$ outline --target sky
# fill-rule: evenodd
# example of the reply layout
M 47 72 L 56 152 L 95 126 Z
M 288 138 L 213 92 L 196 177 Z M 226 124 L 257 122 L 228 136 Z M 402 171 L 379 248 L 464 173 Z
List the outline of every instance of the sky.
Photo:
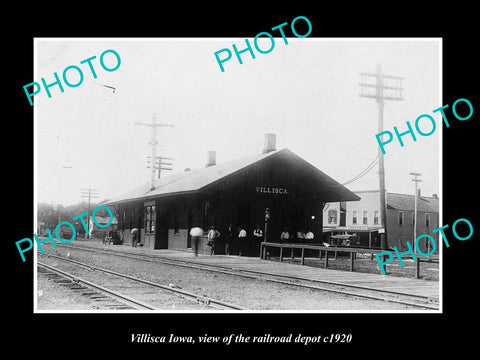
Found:
M 384 129 L 393 132 L 393 125 L 401 131 L 407 130 L 406 120 L 414 126 L 417 116 L 427 113 L 437 120 L 437 130 L 430 136 L 418 136 L 416 143 L 408 135 L 403 138 L 405 146 L 401 147 L 396 139 L 386 147 L 385 166 L 387 191 L 414 195 L 414 183 L 409 172 L 422 172 L 420 189 L 425 196 L 441 193 L 441 114 L 431 112 L 441 106 L 441 39 L 400 39 L 288 38 L 288 45 L 280 38 L 275 38 L 275 47 L 269 54 L 260 54 L 254 49 L 256 58 L 252 59 L 248 52 L 242 54 L 243 65 L 234 58 L 224 63 L 225 72 L 221 72 L 214 55 L 216 51 L 236 45 L 240 49 L 245 47 L 245 38 L 163 39 L 102 39 L 36 38 L 34 82 L 44 78 L 47 84 L 54 81 L 54 71 L 61 77 L 66 66 L 75 65 L 83 70 L 84 80 L 77 88 L 64 85 L 64 93 L 52 85 L 50 99 L 44 89 L 34 97 L 36 201 L 68 205 L 82 201 L 81 188 L 98 189 L 99 200 L 112 198 L 150 180 L 147 158 L 151 152 L 151 129 L 134 122 L 150 123 L 155 113 L 158 123 L 173 124 L 173 128 L 159 128 L 157 138 L 157 155 L 173 158 L 173 171 L 162 171 L 162 177 L 191 168 L 205 167 L 208 150 L 215 150 L 218 163 L 262 153 L 265 133 L 276 133 L 277 149 L 288 148 L 340 183 L 348 181 L 364 170 L 377 157 L 378 108 L 375 99 L 360 97 L 360 72 L 375 72 L 377 62 L 381 64 L 384 74 L 404 77 L 403 101 L 386 101 L 384 108 Z M 378 166 L 346 187 L 353 191 L 378 189 Z M 100 54 L 109 49 L 115 50 L 122 60 L 118 70 L 107 72 L 99 64 Z M 96 55 L 92 63 L 98 76 L 94 79 L 88 65 L 79 62 Z M 106 67 L 116 66 L 113 54 L 105 54 Z M 75 71 L 68 71 L 69 81 L 77 82 Z M 426 132 L 432 127 L 426 121 L 419 126 Z M 262 49 L 269 49 L 269 39 L 259 43 Z

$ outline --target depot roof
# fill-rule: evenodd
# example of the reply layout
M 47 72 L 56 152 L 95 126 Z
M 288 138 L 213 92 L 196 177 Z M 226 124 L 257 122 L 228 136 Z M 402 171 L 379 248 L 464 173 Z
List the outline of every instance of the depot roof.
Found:
M 220 164 L 194 169 L 180 173 L 174 174 L 167 177 L 155 180 L 153 190 L 151 190 L 150 182 L 145 183 L 120 196 L 105 202 L 109 204 L 141 199 L 200 191 L 233 175 L 238 172 L 268 159 L 272 159 L 276 157 L 287 156 L 291 157 L 297 161 L 303 162 L 305 166 L 311 169 L 314 176 L 320 181 L 322 185 L 326 186 L 329 193 L 335 194 L 336 201 L 355 201 L 360 199 L 358 196 L 328 176 L 306 161 L 299 157 L 288 149 L 282 149 L 252 156 Z

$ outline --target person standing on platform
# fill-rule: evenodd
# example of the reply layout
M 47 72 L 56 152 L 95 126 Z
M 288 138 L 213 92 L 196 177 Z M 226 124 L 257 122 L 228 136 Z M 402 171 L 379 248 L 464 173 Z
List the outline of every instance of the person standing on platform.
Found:
M 304 242 L 305 238 L 305 233 L 303 229 L 300 229 L 297 233 L 297 241 L 301 243 Z
M 192 240 L 194 245 L 194 254 L 196 258 L 198 255 L 198 247 L 200 239 L 203 235 L 203 229 L 198 226 L 194 226 L 190 231 L 190 235 L 192 236 Z
M 247 239 L 247 234 L 246 230 L 242 227 L 239 227 L 238 242 L 238 252 L 239 256 L 245 255 L 246 249 L 247 243 L 246 245 Z
M 130 234 L 131 232 L 132 238 L 132 247 L 137 247 L 138 238 L 139 234 L 139 229 L 135 227 L 133 229 L 132 227 Z
M 290 235 L 287 228 L 285 227 L 283 232 L 281 233 L 280 238 L 280 243 L 288 243 L 290 238 Z
M 253 232 L 254 244 L 253 244 L 256 255 L 260 254 L 261 243 L 263 240 L 263 232 L 259 225 L 257 223 L 256 227 Z
M 220 236 L 221 235 L 219 231 L 214 228 L 216 227 L 212 226 L 211 226 L 210 230 L 207 237 L 208 237 L 208 240 L 207 245 L 209 245 L 210 243 L 211 249 L 211 255 L 214 255 L 218 240 L 217 240 Z
M 226 255 L 230 255 L 232 250 L 232 246 L 233 248 L 236 235 L 235 237 L 235 232 L 232 224 L 229 224 L 227 231 L 227 235 L 225 238 L 225 253 Z
M 303 229 L 299 229 L 301 230 L 297 231 L 297 242 L 300 243 L 304 243 L 305 241 L 305 233 Z M 294 256 L 294 249 L 292 249 L 292 259 Z M 298 250 L 297 253 L 298 255 Z

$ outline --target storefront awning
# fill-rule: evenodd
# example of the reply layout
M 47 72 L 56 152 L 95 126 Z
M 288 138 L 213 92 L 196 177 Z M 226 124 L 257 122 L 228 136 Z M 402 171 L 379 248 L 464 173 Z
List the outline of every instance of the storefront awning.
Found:
M 373 232 L 377 231 L 382 228 L 378 226 L 360 226 L 356 225 L 358 226 L 348 226 L 328 227 L 324 227 L 323 229 L 323 233 L 332 232 L 346 232 L 344 231 L 351 232 Z

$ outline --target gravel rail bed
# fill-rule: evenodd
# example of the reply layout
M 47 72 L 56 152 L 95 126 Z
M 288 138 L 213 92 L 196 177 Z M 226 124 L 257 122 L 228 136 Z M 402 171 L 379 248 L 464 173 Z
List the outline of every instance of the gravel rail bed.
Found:
M 203 304 L 192 301 L 167 290 L 160 289 L 128 279 L 122 278 L 115 275 L 105 273 L 97 270 L 93 271 L 84 267 L 55 258 L 51 258 L 44 256 L 40 256 L 41 261 L 46 264 L 67 272 L 83 279 L 130 297 L 152 306 L 159 310 L 213 310 Z
M 194 293 L 239 305 L 252 310 L 299 310 L 312 311 L 332 310 L 339 311 L 346 310 L 350 311 L 363 310 L 410 310 L 415 308 L 405 305 L 382 301 L 359 298 L 329 292 L 297 288 L 293 286 L 272 283 L 262 280 L 249 279 L 231 275 L 214 273 L 207 271 L 132 259 L 121 258 L 110 255 L 94 253 L 82 249 L 60 248 L 54 250 L 45 248 L 46 252 L 62 256 L 68 256 L 72 259 L 165 285 L 175 286 Z M 58 264 L 62 260 L 55 260 Z
M 93 298 L 84 296 L 56 282 L 44 274 L 39 272 L 37 279 L 37 310 L 42 311 L 62 310 L 63 311 L 108 311 L 112 310 L 110 305 L 108 303 L 97 301 Z

